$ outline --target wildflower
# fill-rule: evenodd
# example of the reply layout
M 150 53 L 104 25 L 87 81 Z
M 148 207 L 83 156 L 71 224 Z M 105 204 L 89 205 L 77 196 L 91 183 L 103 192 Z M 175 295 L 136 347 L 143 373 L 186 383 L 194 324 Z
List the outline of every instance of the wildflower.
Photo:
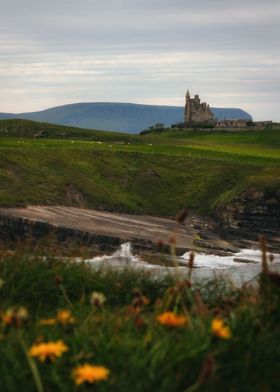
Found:
M 4 325 L 9 326 L 14 325 L 18 327 L 22 325 L 28 318 L 28 311 L 25 307 L 21 307 L 17 308 L 12 307 L 2 314 L 2 321 Z
M 182 315 L 178 315 L 173 312 L 169 311 L 167 311 L 158 316 L 157 316 L 156 320 L 161 324 L 166 326 L 175 327 L 179 327 L 184 326 L 187 322 L 188 320 L 186 316 Z
M 141 307 L 137 306 L 136 307 L 131 305 L 126 308 L 126 314 L 129 316 L 135 316 L 139 315 L 139 314 L 141 311 L 142 310 Z
M 18 308 L 18 309 L 16 313 L 17 318 L 21 320 L 26 320 L 28 317 L 28 311 L 25 307 L 22 307 Z
M 8 310 L 4 313 L 2 315 L 2 322 L 6 325 L 12 325 L 13 323 L 13 311 L 14 310 L 10 309 Z
M 231 337 L 231 332 L 229 327 L 225 325 L 223 320 L 219 318 L 216 318 L 212 320 L 211 326 L 211 330 L 214 335 L 222 339 L 230 339 Z
M 75 320 L 70 311 L 66 310 L 59 310 L 57 313 L 56 319 L 58 323 L 63 324 L 61 325 L 71 324 L 75 322 Z
M 93 292 L 90 296 L 90 303 L 95 306 L 100 307 L 105 303 L 106 299 L 106 298 L 103 293 L 97 292 Z
M 143 295 L 140 296 L 135 298 L 134 299 L 132 303 L 133 306 L 135 307 L 139 307 L 141 308 L 150 304 L 150 299 Z
M 76 385 L 80 385 L 83 383 L 95 383 L 101 381 L 106 380 L 109 376 L 110 371 L 106 368 L 102 366 L 94 366 L 87 363 L 86 364 L 79 366 L 74 369 L 72 374 Z
M 57 321 L 56 320 L 55 318 L 47 318 L 45 319 L 41 319 L 39 320 L 39 324 L 44 326 L 55 325 Z
M 43 362 L 47 359 L 53 362 L 54 361 L 58 358 L 61 357 L 64 352 L 68 351 L 68 347 L 65 345 L 63 341 L 59 340 L 60 341 L 34 344 L 29 351 L 29 355 L 33 357 L 38 357 L 39 361 Z

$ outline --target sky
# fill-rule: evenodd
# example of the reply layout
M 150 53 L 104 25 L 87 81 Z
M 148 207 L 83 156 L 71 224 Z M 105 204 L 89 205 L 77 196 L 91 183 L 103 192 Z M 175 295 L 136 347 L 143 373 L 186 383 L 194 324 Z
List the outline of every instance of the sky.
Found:
M 280 120 L 280 0 L 272 0 L 82 0 L 0 0 L 0 112 L 19 112 L 34 111 L 69 103 L 82 102 L 130 102 L 148 104 L 183 106 L 185 93 L 188 88 L 192 94 L 199 93 L 202 99 L 214 107 L 237 107 L 248 111 L 255 120 Z

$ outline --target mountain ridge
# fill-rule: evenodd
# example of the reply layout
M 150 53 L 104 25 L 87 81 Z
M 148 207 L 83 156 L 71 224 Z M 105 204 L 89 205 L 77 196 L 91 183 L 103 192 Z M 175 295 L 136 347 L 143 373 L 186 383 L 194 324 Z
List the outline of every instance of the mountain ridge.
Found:
M 34 112 L 16 113 L 0 113 L 0 119 L 9 119 L 16 118 L 32 120 L 42 122 L 49 122 L 54 124 L 85 128 L 88 129 L 97 129 L 111 131 L 124 131 L 132 133 L 137 133 L 156 123 L 162 123 L 168 126 L 177 122 L 182 122 L 184 117 L 184 107 L 179 106 L 157 105 L 151 105 L 131 103 L 97 102 L 86 102 L 82 103 L 73 103 L 49 108 Z M 215 118 L 220 119 L 230 118 L 233 119 L 252 119 L 252 116 L 244 110 L 236 108 L 211 108 Z

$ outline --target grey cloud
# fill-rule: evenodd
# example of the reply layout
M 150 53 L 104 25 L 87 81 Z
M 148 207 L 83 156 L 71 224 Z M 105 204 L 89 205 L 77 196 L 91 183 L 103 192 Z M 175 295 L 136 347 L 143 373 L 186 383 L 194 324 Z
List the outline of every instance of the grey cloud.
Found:
M 201 3 L 190 0 L 109 0 L 105 2 L 100 0 L 51 0 L 47 1 L 37 0 L 8 0 L 0 8 L 0 81 L 5 98 L 0 96 L 0 111 L 13 111 L 33 110 L 64 103 L 89 100 L 146 102 L 179 104 L 187 87 L 200 92 L 216 106 L 239 106 L 244 105 L 244 109 L 251 110 L 255 116 L 274 116 L 275 102 L 279 102 L 280 88 L 279 74 L 280 60 L 278 43 L 280 32 L 279 22 L 280 5 L 278 0 L 238 0 L 234 1 L 220 0 L 205 0 Z

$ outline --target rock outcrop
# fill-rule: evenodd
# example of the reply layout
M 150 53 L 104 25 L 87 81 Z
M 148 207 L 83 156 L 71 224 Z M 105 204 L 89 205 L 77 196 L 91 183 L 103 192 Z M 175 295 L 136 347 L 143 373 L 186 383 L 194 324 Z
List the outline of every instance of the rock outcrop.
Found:
M 222 231 L 228 236 L 242 238 L 245 240 L 257 241 L 259 235 L 265 235 L 272 246 L 277 249 L 280 249 L 280 190 L 273 190 L 259 191 L 254 188 L 249 188 L 242 193 L 228 206 L 224 206 L 216 211 L 217 216 L 219 220 Z

